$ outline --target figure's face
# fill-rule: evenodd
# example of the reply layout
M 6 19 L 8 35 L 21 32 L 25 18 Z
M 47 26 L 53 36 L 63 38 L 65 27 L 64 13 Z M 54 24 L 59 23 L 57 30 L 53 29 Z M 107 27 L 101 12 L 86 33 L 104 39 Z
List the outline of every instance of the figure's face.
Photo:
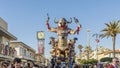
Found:
M 117 60 L 116 63 L 116 65 L 119 65 L 119 60 Z
M 14 66 L 15 64 L 15 68 L 20 68 L 21 67 L 21 63 L 19 63 L 15 62 Z
M 119 65 L 119 60 L 117 59 L 116 58 L 113 62 L 113 64 L 118 65 Z
M 66 20 L 63 18 L 62 17 L 59 21 L 58 26 L 63 27 L 67 26 Z

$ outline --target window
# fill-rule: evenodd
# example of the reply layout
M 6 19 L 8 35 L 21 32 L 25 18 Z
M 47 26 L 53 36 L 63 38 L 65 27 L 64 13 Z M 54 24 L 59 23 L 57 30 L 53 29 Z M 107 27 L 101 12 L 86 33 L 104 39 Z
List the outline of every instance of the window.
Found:
M 24 48 L 23 52 L 24 50 L 23 54 L 24 52 L 24 56 L 26 56 L 26 50 Z

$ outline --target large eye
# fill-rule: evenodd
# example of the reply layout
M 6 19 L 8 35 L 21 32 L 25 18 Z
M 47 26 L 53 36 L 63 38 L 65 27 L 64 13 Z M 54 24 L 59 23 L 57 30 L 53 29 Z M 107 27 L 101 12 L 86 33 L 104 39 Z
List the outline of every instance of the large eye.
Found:
M 58 26 L 61 26 L 61 23 L 59 23 Z
M 66 22 L 63 23 L 66 24 Z
M 62 24 L 62 22 L 59 23 Z

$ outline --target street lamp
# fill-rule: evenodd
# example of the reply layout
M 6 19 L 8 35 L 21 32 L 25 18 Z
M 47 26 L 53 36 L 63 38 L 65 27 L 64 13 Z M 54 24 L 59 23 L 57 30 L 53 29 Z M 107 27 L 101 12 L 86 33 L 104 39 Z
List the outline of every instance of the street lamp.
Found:
M 87 29 L 87 36 L 88 34 L 87 39 L 87 45 L 86 50 L 87 48 L 86 52 L 87 50 L 87 59 L 89 59 L 89 55 L 90 51 L 89 52 L 90 48 L 90 34 L 91 30 L 89 29 Z
M 84 47 L 80 44 L 78 46 L 80 54 L 80 58 L 82 58 L 81 55 L 82 50 L 80 50 Z
M 88 46 L 90 46 L 90 34 L 91 30 L 89 28 L 87 31 L 88 36 L 87 37 Z
M 93 34 L 93 38 L 95 36 L 96 37 L 95 42 L 96 40 L 96 58 L 98 61 L 98 48 L 99 38 L 99 34 L 95 33 L 97 34 Z

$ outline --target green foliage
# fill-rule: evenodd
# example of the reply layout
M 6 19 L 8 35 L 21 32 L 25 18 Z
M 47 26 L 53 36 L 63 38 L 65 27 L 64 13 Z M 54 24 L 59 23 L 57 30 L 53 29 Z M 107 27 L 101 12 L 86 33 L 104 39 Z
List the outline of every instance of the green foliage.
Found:
M 91 59 L 87 60 L 83 59 L 84 60 L 80 60 L 79 63 L 82 64 L 94 64 L 98 62 L 96 59 Z
M 112 58 L 108 57 L 104 57 L 106 58 L 102 58 L 101 57 L 100 62 L 112 62 Z
M 108 37 L 106 38 L 112 37 L 112 39 L 113 45 L 112 43 L 113 49 L 113 57 L 115 57 L 115 47 L 116 35 L 119 34 L 120 34 L 120 21 L 116 21 L 112 22 L 108 23 L 110 24 L 106 23 L 105 22 L 106 27 L 102 30 L 100 31 L 104 33 L 100 35 L 101 38 Z

